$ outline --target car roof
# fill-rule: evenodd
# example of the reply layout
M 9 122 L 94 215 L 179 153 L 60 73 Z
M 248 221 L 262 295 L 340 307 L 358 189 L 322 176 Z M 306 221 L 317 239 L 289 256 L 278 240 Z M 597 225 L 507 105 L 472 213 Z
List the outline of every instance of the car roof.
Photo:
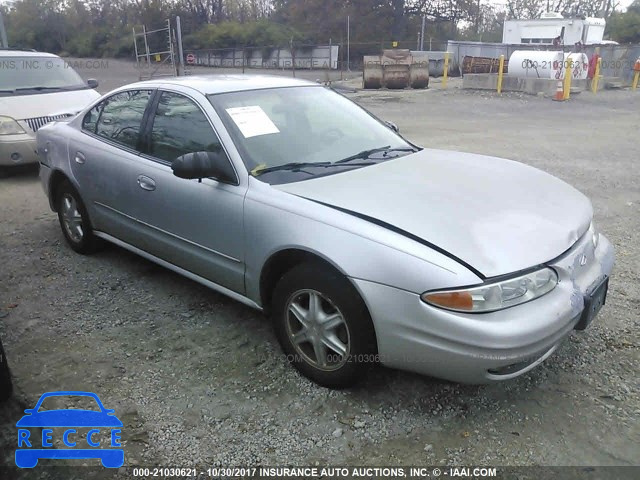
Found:
M 203 94 L 214 94 L 272 88 L 303 86 L 318 86 L 317 83 L 294 78 L 270 75 L 238 74 L 213 74 L 211 75 L 200 75 L 176 77 L 167 78 L 143 81 L 128 85 L 127 88 L 134 86 L 144 86 L 158 88 L 173 86 L 179 86 L 188 87 L 196 90 Z
M 51 58 L 51 57 L 55 58 L 59 58 L 57 55 L 45 52 L 31 51 L 20 50 L 6 49 L 0 49 L 0 57 L 36 57 L 41 58 L 46 57 Z

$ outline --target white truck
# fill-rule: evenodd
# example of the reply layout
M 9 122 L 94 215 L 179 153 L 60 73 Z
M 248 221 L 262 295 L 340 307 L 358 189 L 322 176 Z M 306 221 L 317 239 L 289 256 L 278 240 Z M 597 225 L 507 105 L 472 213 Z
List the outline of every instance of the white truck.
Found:
M 564 18 L 562 14 L 554 12 L 542 13 L 541 18 L 529 20 L 505 20 L 504 25 L 502 43 L 511 44 L 570 45 L 574 45 L 579 42 L 585 45 L 592 44 L 615 43 L 603 40 L 606 23 L 605 19 L 588 17 L 584 18 Z

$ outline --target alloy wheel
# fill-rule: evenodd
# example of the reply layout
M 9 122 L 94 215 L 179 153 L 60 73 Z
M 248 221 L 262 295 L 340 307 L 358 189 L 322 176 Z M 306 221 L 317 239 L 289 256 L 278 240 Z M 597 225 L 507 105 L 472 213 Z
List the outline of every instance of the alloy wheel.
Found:
M 65 193 L 62 198 L 62 215 L 65 228 L 66 231 L 71 240 L 77 243 L 82 241 L 84 234 L 82 222 L 82 217 L 79 211 L 77 203 L 74 197 L 70 193 Z
M 341 368 L 348 360 L 351 346 L 349 329 L 342 313 L 330 300 L 321 293 L 314 290 L 306 289 L 297 291 L 291 295 L 286 307 L 286 326 L 287 334 L 297 353 L 303 357 L 306 362 L 319 369 L 326 371 L 332 371 Z

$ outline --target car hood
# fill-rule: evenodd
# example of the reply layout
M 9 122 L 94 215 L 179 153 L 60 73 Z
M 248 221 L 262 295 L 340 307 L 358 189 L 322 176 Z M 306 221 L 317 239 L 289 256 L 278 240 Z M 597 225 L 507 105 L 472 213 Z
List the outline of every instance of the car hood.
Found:
M 74 114 L 81 110 L 94 100 L 101 96 L 93 89 L 84 89 L 80 90 L 66 91 L 3 97 L 0 97 L 0 115 L 7 115 L 17 120 L 46 116 L 53 116 L 65 114 Z
M 523 270 L 552 260 L 567 250 L 588 230 L 592 215 L 591 203 L 584 195 L 566 183 L 538 169 L 510 160 L 460 152 L 425 149 L 419 152 L 375 165 L 342 173 L 274 187 L 283 191 L 356 214 L 423 240 L 455 257 L 485 277 L 491 277 Z
M 17 423 L 16 426 L 21 427 L 121 427 L 122 423 L 117 417 L 101 412 L 85 410 L 65 409 L 60 410 L 51 410 L 23 416 Z

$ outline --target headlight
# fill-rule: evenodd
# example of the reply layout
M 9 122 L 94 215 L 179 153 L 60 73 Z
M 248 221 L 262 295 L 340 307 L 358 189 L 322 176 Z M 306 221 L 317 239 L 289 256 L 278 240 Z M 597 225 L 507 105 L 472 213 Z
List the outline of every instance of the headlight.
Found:
M 599 240 L 599 236 L 600 236 L 596 229 L 594 222 L 592 221 L 589 228 L 589 233 L 591 236 L 591 238 L 594 248 L 596 248 L 598 244 Z
M 540 270 L 516 277 L 475 287 L 462 289 L 426 292 L 420 298 L 427 303 L 437 307 L 460 312 L 477 313 L 489 312 L 503 309 L 524 303 L 540 297 L 554 289 L 558 281 L 557 273 L 548 267 Z
M 11 117 L 5 116 L 0 116 L 0 135 L 21 134 L 26 133 L 24 129 L 18 124 L 16 120 Z

